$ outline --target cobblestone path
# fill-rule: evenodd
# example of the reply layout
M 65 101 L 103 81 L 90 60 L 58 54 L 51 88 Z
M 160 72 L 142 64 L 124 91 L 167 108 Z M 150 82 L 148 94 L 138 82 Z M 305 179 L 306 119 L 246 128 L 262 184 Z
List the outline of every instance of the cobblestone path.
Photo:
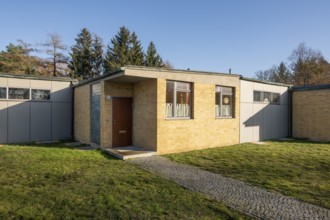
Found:
M 137 158 L 128 161 L 139 166 L 144 169 L 160 175 L 192 190 L 200 192 L 209 196 L 227 205 L 248 215 L 259 218 L 264 219 L 330 219 L 330 210 L 296 200 L 296 199 L 275 193 L 272 193 L 260 188 L 251 186 L 241 181 L 235 180 L 207 171 L 191 166 L 177 163 L 160 156 L 151 156 L 153 157 Z

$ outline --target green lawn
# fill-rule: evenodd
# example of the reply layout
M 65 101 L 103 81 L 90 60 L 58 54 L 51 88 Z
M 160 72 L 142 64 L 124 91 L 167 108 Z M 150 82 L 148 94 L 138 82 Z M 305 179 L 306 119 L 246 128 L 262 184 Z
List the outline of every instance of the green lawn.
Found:
M 298 141 L 284 142 L 277 141 L 270 142 L 266 145 L 260 145 L 248 143 L 237 145 L 190 152 L 185 153 L 166 155 L 170 159 L 181 163 L 190 164 L 212 172 L 221 174 L 224 176 L 248 182 L 254 185 L 263 187 L 270 191 L 280 192 L 285 195 L 292 196 L 304 201 L 328 208 L 330 208 L 330 144 L 322 143 Z
M 172 182 L 140 169 L 135 166 L 108 156 L 97 150 L 87 151 L 65 148 L 63 144 L 53 144 L 45 146 L 0 146 L 0 219 L 127 219 L 242 219 L 246 217 L 216 201 L 209 199 L 200 194 L 185 189 Z

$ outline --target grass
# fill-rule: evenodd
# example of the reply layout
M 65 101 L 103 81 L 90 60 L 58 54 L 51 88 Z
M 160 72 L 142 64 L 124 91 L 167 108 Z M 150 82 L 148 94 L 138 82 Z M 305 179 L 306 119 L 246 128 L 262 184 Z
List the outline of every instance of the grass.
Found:
M 247 182 L 251 184 L 265 188 L 270 191 L 277 192 L 300 199 L 300 200 L 324 207 L 330 209 L 330 144 L 324 143 L 306 142 L 297 140 L 297 141 L 286 142 L 276 141 L 267 142 L 267 145 L 260 145 L 249 143 L 231 146 L 195 151 L 185 153 L 166 155 L 170 159 L 178 162 L 197 166 L 203 169 L 229 177 Z
M 183 188 L 174 183 L 122 161 L 115 159 L 96 150 L 90 151 L 83 151 L 65 147 L 63 143 L 34 146 L 0 146 L 0 219 L 242 219 L 246 217 L 218 202 Z

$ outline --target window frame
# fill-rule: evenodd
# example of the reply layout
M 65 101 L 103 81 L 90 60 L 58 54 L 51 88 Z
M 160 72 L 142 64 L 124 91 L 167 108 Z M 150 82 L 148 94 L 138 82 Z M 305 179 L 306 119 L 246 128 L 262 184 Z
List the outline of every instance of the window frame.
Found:
M 20 101 L 25 100 L 31 100 L 31 89 L 29 88 L 24 88 L 12 87 L 8 87 L 7 90 L 8 94 L 7 95 L 7 99 L 10 100 L 22 100 Z M 27 98 L 20 99 L 16 98 L 11 98 L 10 95 L 10 89 L 21 89 L 30 91 L 28 93 L 29 97 Z
M 173 90 L 173 116 L 167 116 L 166 107 L 165 110 L 165 116 L 166 120 L 184 119 L 183 120 L 193 119 L 193 83 L 191 82 L 182 81 L 170 80 L 166 80 L 166 86 L 165 95 L 165 99 L 166 99 L 167 95 L 167 82 L 172 82 L 174 83 Z M 177 102 L 177 92 L 189 92 L 190 96 L 189 100 L 190 104 L 190 115 L 188 116 L 176 116 L 177 108 L 176 106 Z M 177 89 L 177 83 L 185 83 L 190 85 L 190 89 Z M 167 104 L 166 101 L 166 100 L 165 100 L 165 104 Z
M 51 90 L 47 89 L 32 89 L 31 87 L 30 92 L 30 100 L 38 102 L 44 102 L 51 101 Z M 49 92 L 48 99 L 33 99 L 33 90 L 38 90 L 47 91 Z
M 219 99 L 220 107 L 220 116 L 216 115 L 216 110 L 215 113 L 215 118 L 224 119 L 230 119 L 235 118 L 235 87 L 225 86 L 219 85 L 215 85 L 215 100 L 218 93 L 220 94 L 220 101 Z M 232 102 L 230 106 L 231 108 L 231 115 L 229 116 L 223 116 L 222 113 L 222 109 L 223 103 L 222 105 L 223 99 L 223 95 L 230 95 L 231 97 L 231 102 Z M 224 93 L 223 88 L 230 88 L 231 90 L 231 92 L 225 92 Z M 217 87 L 220 87 L 220 91 L 221 92 L 217 92 Z
M 275 104 L 280 105 L 281 103 L 280 96 L 282 95 L 278 92 L 271 92 L 267 91 L 253 90 L 253 101 L 254 103 L 267 104 L 267 103 L 270 104 Z M 261 92 L 260 97 L 262 101 L 256 101 L 254 95 L 255 92 Z M 264 97 L 264 93 L 270 93 L 270 99 L 269 101 L 265 101 Z M 274 94 L 277 94 L 278 96 L 278 101 L 276 102 L 273 101 Z
M 3 98 L 0 97 L 0 100 L 4 100 L 8 99 L 8 88 L 6 87 L 0 87 L 0 89 L 5 89 L 5 97 Z

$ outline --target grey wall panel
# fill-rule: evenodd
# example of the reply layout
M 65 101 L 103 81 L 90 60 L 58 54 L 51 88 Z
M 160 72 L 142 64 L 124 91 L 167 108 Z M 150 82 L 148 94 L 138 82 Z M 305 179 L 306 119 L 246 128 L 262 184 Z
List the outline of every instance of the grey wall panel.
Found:
M 7 129 L 7 101 L 0 101 L 0 144 L 3 143 L 7 143 L 7 134 L 8 136 Z
M 254 115 L 253 112 L 253 104 L 251 103 L 241 103 L 240 108 L 241 108 L 240 115 L 241 113 L 240 119 L 241 123 L 240 130 L 240 142 L 247 142 L 252 141 L 253 133 L 253 118 L 250 116 Z
M 66 139 L 72 138 L 72 133 L 71 135 L 72 129 L 72 103 L 57 103 L 53 102 L 52 105 L 52 138 L 53 140 Z
M 44 141 L 51 140 L 51 103 L 49 102 L 32 102 L 30 103 L 31 107 L 31 141 Z
M 30 103 L 28 102 L 8 102 L 8 143 L 26 142 L 30 141 Z
M 51 99 L 53 102 L 72 102 L 72 89 L 69 82 L 52 82 L 52 86 Z
M 276 86 L 267 84 L 248 81 L 241 80 L 240 83 L 240 126 L 240 143 L 251 142 L 263 140 L 279 138 L 288 136 L 288 88 L 281 86 Z M 280 105 L 276 104 L 253 102 L 253 90 L 260 91 L 264 91 L 277 93 L 281 93 L 280 100 L 281 100 Z

